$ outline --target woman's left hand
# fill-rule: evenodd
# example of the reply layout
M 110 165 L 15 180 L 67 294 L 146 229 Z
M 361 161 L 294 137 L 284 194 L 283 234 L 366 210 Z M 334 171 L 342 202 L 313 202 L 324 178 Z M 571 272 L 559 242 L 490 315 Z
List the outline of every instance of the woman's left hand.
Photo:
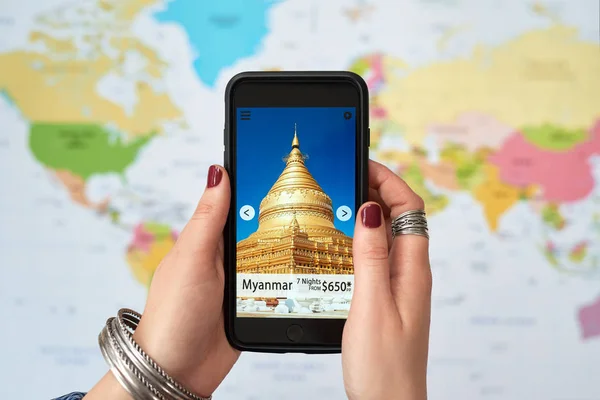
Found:
M 224 275 L 223 262 L 223 232 L 230 206 L 230 186 L 228 174 L 222 166 L 211 166 L 208 173 L 207 187 L 192 217 L 182 232 L 173 248 L 160 264 L 154 275 L 143 315 L 134 337 L 142 349 L 160 366 L 179 383 L 198 395 L 206 397 L 212 394 L 238 359 L 240 353 L 231 347 L 225 336 L 223 314 Z M 110 372 L 87 394 L 86 399 L 101 398 L 129 398 Z

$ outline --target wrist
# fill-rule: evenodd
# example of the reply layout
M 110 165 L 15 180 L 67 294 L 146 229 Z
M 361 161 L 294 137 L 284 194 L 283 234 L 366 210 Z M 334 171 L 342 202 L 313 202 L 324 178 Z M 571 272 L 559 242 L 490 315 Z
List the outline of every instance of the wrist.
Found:
M 198 379 L 198 359 L 189 357 L 190 350 L 187 345 L 174 343 L 172 335 L 168 334 L 162 334 L 157 330 L 152 329 L 149 324 L 145 324 L 143 317 L 138 327 L 133 334 L 133 338 L 143 351 L 162 369 L 174 380 L 180 385 L 201 397 L 211 397 L 213 390 L 201 384 Z
M 112 372 L 108 371 L 103 377 L 85 396 L 85 400 L 96 400 L 94 399 L 103 400 L 107 399 L 116 400 L 134 400 L 117 380 Z
M 199 396 L 193 388 L 184 386 L 166 371 L 144 350 L 136 340 L 132 338 L 131 333 L 136 331 L 140 323 L 141 315 L 130 309 L 124 308 L 119 310 L 117 316 L 108 319 L 99 336 L 99 342 L 102 353 L 116 379 L 123 387 L 128 392 L 135 398 L 145 398 L 150 395 L 154 398 L 173 398 L 195 400 L 208 400 L 209 396 Z M 183 356 L 183 352 L 178 352 L 179 356 Z M 145 336 L 138 334 L 138 338 Z
M 346 393 L 349 400 L 379 400 L 383 399 L 390 400 L 427 400 L 427 392 L 426 385 L 416 385 L 414 381 L 407 384 L 386 385 L 385 387 L 369 387 L 369 389 L 357 391 L 346 387 Z

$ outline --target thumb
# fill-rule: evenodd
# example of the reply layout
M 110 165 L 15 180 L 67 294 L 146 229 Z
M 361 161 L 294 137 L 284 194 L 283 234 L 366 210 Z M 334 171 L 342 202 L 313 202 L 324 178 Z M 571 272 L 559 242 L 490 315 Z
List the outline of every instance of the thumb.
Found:
M 194 252 L 200 252 L 194 256 L 204 257 L 208 256 L 212 258 L 215 254 L 211 251 L 216 249 L 222 237 L 223 229 L 226 222 L 230 204 L 230 187 L 228 174 L 222 166 L 212 165 L 208 172 L 206 188 L 190 220 L 183 230 L 178 240 L 183 249 L 194 249 Z
M 353 306 L 363 305 L 369 307 L 391 297 L 389 261 L 386 227 L 380 205 L 374 202 L 368 202 L 360 208 L 355 228 L 353 244 L 353 254 L 355 281 L 355 290 L 352 302 Z

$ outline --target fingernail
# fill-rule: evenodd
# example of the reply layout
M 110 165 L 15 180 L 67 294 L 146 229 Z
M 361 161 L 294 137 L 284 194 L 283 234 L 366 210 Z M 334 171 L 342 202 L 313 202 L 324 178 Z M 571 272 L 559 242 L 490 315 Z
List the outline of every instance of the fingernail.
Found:
M 207 188 L 211 188 L 217 186 L 220 182 L 222 178 L 222 170 L 218 166 L 212 165 L 209 169 L 207 179 Z
M 373 203 L 369 204 L 362 209 L 362 221 L 364 227 L 371 228 L 378 228 L 381 224 L 381 209 L 379 205 Z

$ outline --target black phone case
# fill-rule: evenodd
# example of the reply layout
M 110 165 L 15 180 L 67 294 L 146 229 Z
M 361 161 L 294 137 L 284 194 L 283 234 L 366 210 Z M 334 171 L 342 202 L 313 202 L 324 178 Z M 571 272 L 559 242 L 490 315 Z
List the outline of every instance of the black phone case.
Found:
M 232 111 L 232 104 L 233 90 L 238 83 L 248 80 L 255 81 L 300 81 L 313 82 L 339 80 L 344 80 L 353 82 L 359 90 L 361 111 L 358 135 L 361 143 L 359 157 L 362 170 L 357 183 L 361 204 L 368 200 L 368 163 L 370 139 L 369 120 L 369 99 L 368 88 L 362 77 L 349 71 L 247 71 L 233 76 L 226 86 L 225 95 L 224 166 L 230 177 L 230 181 L 233 205 L 234 193 L 235 172 L 231 168 L 231 154 L 230 137 L 235 133 L 231 131 L 231 120 L 234 115 Z M 235 217 L 235 211 L 231 207 L 224 233 L 225 250 L 224 259 L 225 285 L 224 290 L 224 314 L 225 334 L 231 346 L 240 351 L 271 353 L 287 353 L 328 354 L 341 352 L 341 334 L 339 344 L 332 346 L 318 346 L 278 343 L 254 345 L 238 341 L 234 334 L 234 321 L 236 317 L 236 262 L 233 252 L 229 251 L 235 244 L 235 233 L 231 227 L 232 210 Z

